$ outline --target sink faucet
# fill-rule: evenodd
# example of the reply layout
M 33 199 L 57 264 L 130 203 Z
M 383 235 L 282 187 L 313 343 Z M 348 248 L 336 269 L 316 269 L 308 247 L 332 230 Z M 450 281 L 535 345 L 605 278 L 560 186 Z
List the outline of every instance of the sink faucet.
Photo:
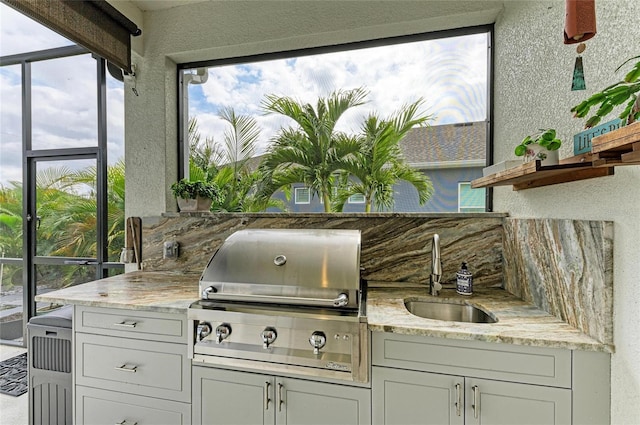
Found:
M 430 279 L 429 291 L 432 296 L 438 296 L 439 292 L 442 288 L 441 282 L 442 272 L 442 266 L 440 256 L 440 239 L 438 233 L 433 234 L 432 241 L 432 259 Z

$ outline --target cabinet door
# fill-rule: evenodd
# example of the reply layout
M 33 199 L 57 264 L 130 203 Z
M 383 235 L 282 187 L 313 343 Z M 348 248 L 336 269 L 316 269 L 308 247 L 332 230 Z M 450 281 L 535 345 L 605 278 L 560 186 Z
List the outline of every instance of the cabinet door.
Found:
M 270 376 L 203 367 L 193 367 L 192 383 L 193 406 L 192 415 L 194 424 L 220 425 L 257 424 L 273 425 L 275 418 L 274 410 L 275 404 L 273 396 L 274 378 Z
M 278 425 L 362 425 L 371 423 L 371 393 L 369 389 L 340 385 L 285 378 L 276 378 L 276 421 Z
M 466 424 L 503 425 L 544 424 L 548 425 L 571 424 L 571 390 L 525 384 L 466 378 Z
M 372 380 L 372 390 L 373 424 L 387 425 L 400 424 L 451 424 L 462 425 L 464 421 L 464 377 L 377 367 L 373 367 Z

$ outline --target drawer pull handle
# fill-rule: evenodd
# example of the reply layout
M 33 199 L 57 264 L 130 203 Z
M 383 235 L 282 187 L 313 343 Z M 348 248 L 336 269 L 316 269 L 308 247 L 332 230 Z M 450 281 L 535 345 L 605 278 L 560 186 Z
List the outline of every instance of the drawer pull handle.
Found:
M 135 422 L 131 423 L 126 420 L 122 420 L 124 421 L 118 422 L 114 425 L 129 425 L 127 424 L 137 425 L 137 422 Z
M 480 392 L 479 387 L 476 385 L 472 387 L 473 395 L 473 402 L 472 406 L 474 414 L 474 418 L 478 419 L 479 415 L 480 405 Z
M 135 373 L 137 372 L 137 367 L 139 366 L 129 366 L 128 368 L 126 364 L 124 364 L 120 366 L 117 366 L 113 369 L 126 372 Z
M 124 327 L 129 328 L 135 328 L 137 324 L 137 322 L 133 321 L 121 321 L 123 322 L 115 323 L 114 322 L 114 326 Z
M 462 396 L 461 388 L 461 384 L 456 382 L 455 387 L 455 391 L 456 403 L 455 401 L 456 412 L 457 416 L 461 416 L 462 400 L 461 396 Z
M 269 405 L 271 401 L 271 399 L 269 396 L 270 389 L 271 383 L 268 381 L 266 381 L 265 384 L 265 401 L 264 399 L 265 406 L 265 410 L 269 410 Z
M 284 385 L 280 383 L 278 383 L 278 411 L 282 411 L 282 406 L 285 402 L 283 397 L 283 393 Z

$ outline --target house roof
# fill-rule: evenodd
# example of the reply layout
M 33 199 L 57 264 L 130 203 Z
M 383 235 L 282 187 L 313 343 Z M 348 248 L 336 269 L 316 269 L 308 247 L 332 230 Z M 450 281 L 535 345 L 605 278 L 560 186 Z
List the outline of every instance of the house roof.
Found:
M 415 128 L 399 143 L 406 161 L 412 166 L 416 167 L 435 163 L 448 162 L 479 161 L 484 162 L 486 154 L 486 121 L 443 125 Z
M 409 165 L 415 168 L 441 168 L 443 163 L 456 164 L 457 167 L 461 166 L 478 165 L 468 163 L 473 162 L 484 165 L 486 150 L 486 121 L 413 128 L 399 143 L 404 157 Z M 248 159 L 247 166 L 252 170 L 257 169 L 265 154 Z

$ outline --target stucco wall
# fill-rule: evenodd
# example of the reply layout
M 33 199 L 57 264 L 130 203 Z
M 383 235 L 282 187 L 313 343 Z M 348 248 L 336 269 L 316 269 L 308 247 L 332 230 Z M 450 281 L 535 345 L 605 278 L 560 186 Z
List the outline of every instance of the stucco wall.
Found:
M 587 48 L 583 55 L 587 91 L 570 92 L 572 72 L 576 54 L 575 45 L 562 45 L 564 1 L 505 2 L 505 9 L 496 22 L 495 47 L 495 162 L 511 158 L 512 150 L 521 138 L 539 128 L 556 127 L 565 142 L 560 157 L 572 156 L 572 135 L 582 130 L 585 120 L 573 118 L 569 109 L 591 94 L 622 78 L 622 72 L 614 74 L 614 70 L 626 59 L 639 54 L 640 24 L 640 3 L 636 1 L 596 0 L 598 35 L 586 42 Z M 612 424 L 637 424 L 640 420 L 640 368 L 636 360 L 640 357 L 640 327 L 636 326 L 640 303 L 638 272 L 640 229 L 640 166 L 616 167 L 614 176 L 516 192 L 507 187 L 494 190 L 494 211 L 509 212 L 512 217 L 564 218 L 614 221 L 614 340 L 616 351 L 612 358 Z
M 633 0 L 597 0 L 598 35 L 588 42 L 584 57 L 587 91 L 570 92 L 575 47 L 561 44 L 565 1 L 423 1 L 331 1 L 207 2 L 143 14 L 144 42 L 134 61 L 138 68 L 137 97 L 128 89 L 126 96 L 126 118 L 127 216 L 149 216 L 175 210 L 174 201 L 167 188 L 176 177 L 177 96 L 175 63 L 237 56 L 430 31 L 496 22 L 495 119 L 495 162 L 511 158 L 513 146 L 525 135 L 541 127 L 555 127 L 567 142 L 561 153 L 562 157 L 571 155 L 571 136 L 580 130 L 583 121 L 572 119 L 568 109 L 590 93 L 613 81 L 613 70 L 625 59 L 638 53 L 640 4 Z M 504 188 L 495 189 L 495 211 L 511 213 L 515 217 L 566 218 L 614 221 L 614 336 L 617 351 L 612 360 L 612 423 L 635 424 L 640 416 L 640 369 L 636 361 L 640 356 L 640 328 L 636 325 L 640 302 L 635 275 L 639 256 L 636 242 L 640 237 L 637 220 L 640 215 L 640 167 L 617 167 L 615 176 L 517 192 Z

